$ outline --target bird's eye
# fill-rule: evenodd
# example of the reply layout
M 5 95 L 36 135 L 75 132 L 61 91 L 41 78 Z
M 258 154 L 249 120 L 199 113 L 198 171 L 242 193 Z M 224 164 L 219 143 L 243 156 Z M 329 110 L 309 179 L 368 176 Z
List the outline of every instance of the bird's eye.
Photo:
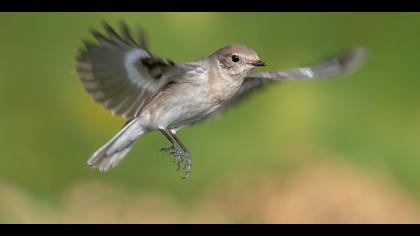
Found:
M 232 61 L 236 63 L 237 62 L 240 60 L 239 56 L 235 55 L 232 55 L 231 60 L 232 58 Z

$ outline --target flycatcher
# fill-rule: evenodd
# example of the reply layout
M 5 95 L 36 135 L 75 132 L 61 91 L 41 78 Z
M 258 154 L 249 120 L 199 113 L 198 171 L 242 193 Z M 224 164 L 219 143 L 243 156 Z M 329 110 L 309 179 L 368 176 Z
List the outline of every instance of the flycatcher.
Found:
M 358 48 L 353 48 L 335 58 L 315 66 L 298 68 L 284 71 L 252 73 L 252 68 L 266 66 L 254 50 L 243 45 L 236 44 L 223 47 L 210 55 L 191 62 L 179 63 L 153 55 L 148 49 L 143 31 L 140 35 L 138 42 L 133 39 L 126 24 L 122 24 L 122 31 L 121 35 L 105 23 L 106 36 L 96 31 L 91 32 L 100 44 L 85 42 L 86 49 L 81 50 L 80 54 L 77 58 L 77 73 L 86 91 L 98 102 L 115 114 L 122 116 L 128 121 L 123 128 L 110 140 L 95 152 L 88 161 L 89 165 L 103 171 L 116 166 L 130 150 L 135 141 L 148 132 L 158 130 L 169 140 L 172 146 L 161 150 L 173 154 L 179 169 L 183 163 L 186 170 L 184 178 L 189 177 L 192 162 L 191 154 L 177 136 L 176 133 L 179 129 L 207 119 L 221 112 L 235 104 L 251 92 L 276 80 L 301 80 L 321 78 L 339 75 L 352 69 L 359 65 L 365 55 L 365 50 Z

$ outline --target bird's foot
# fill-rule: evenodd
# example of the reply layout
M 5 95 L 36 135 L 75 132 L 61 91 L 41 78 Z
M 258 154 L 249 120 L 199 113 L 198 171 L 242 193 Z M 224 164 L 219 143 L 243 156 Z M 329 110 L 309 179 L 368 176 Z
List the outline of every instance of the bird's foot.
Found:
M 177 162 L 177 172 L 181 167 L 182 162 L 183 164 L 184 159 L 182 154 L 178 147 L 175 145 L 173 145 L 170 147 L 163 148 L 162 147 L 161 152 L 165 152 L 169 154 L 173 155 L 174 162 Z
M 190 154 L 188 150 L 187 150 L 184 152 L 185 156 L 185 160 L 186 160 L 183 168 L 187 170 L 186 171 L 184 177 L 181 179 L 185 179 L 189 177 L 191 170 L 192 163 L 192 159 Z

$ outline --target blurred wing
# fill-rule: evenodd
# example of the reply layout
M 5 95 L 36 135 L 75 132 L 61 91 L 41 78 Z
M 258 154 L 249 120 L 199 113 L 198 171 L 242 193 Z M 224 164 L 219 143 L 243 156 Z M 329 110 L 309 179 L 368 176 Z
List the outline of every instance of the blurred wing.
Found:
M 296 68 L 287 71 L 267 72 L 251 72 L 245 79 L 238 92 L 224 105 L 223 110 L 235 104 L 240 100 L 245 97 L 258 88 L 260 88 L 274 80 L 305 80 L 326 78 L 343 74 L 354 70 L 363 62 L 366 56 L 366 51 L 361 48 L 354 48 L 344 53 L 340 56 L 326 61 L 318 65 L 308 67 Z
M 356 48 L 348 51 L 344 53 L 340 56 L 327 61 L 318 65 L 313 66 L 309 67 L 295 68 L 287 71 L 267 72 L 251 72 L 248 76 L 248 78 L 274 80 L 307 80 L 314 79 L 327 78 L 332 76 L 336 76 L 353 70 L 359 66 L 364 60 L 366 56 L 366 51 L 361 48 Z
M 357 68 L 362 63 L 366 56 L 365 50 L 361 48 L 355 48 L 344 53 L 340 56 L 326 61 L 318 65 L 308 67 L 296 68 L 287 71 L 267 72 L 252 72 L 248 74 L 237 93 L 228 101 L 218 109 L 197 122 L 201 121 L 218 114 L 235 105 L 244 98 L 261 88 L 267 87 L 265 85 L 277 80 L 301 80 L 320 79 L 335 76 L 349 72 Z
M 109 25 L 105 24 L 105 28 L 108 34 L 109 38 L 95 31 L 91 32 L 100 44 L 85 43 L 87 51 L 82 51 L 80 55 L 77 59 L 77 72 L 82 83 L 86 91 L 92 96 L 94 100 L 100 103 L 114 114 L 118 114 L 127 119 L 135 117 L 154 95 L 173 79 L 178 78 L 182 78 L 182 74 L 195 70 L 194 66 L 185 64 L 179 65 L 169 60 L 152 56 L 149 51 L 145 48 L 144 41 L 145 43 L 144 35 L 140 39 L 140 44 L 136 43 L 131 36 L 127 26 L 122 24 L 123 37 L 116 33 Z

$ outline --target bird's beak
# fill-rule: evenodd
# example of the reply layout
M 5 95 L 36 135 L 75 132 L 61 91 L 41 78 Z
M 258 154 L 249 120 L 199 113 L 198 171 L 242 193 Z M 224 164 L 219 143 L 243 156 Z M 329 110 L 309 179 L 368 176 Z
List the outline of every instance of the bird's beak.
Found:
M 263 61 L 259 60 L 254 60 L 256 61 L 252 61 L 252 62 L 248 64 L 255 66 L 266 66 L 266 65 Z

